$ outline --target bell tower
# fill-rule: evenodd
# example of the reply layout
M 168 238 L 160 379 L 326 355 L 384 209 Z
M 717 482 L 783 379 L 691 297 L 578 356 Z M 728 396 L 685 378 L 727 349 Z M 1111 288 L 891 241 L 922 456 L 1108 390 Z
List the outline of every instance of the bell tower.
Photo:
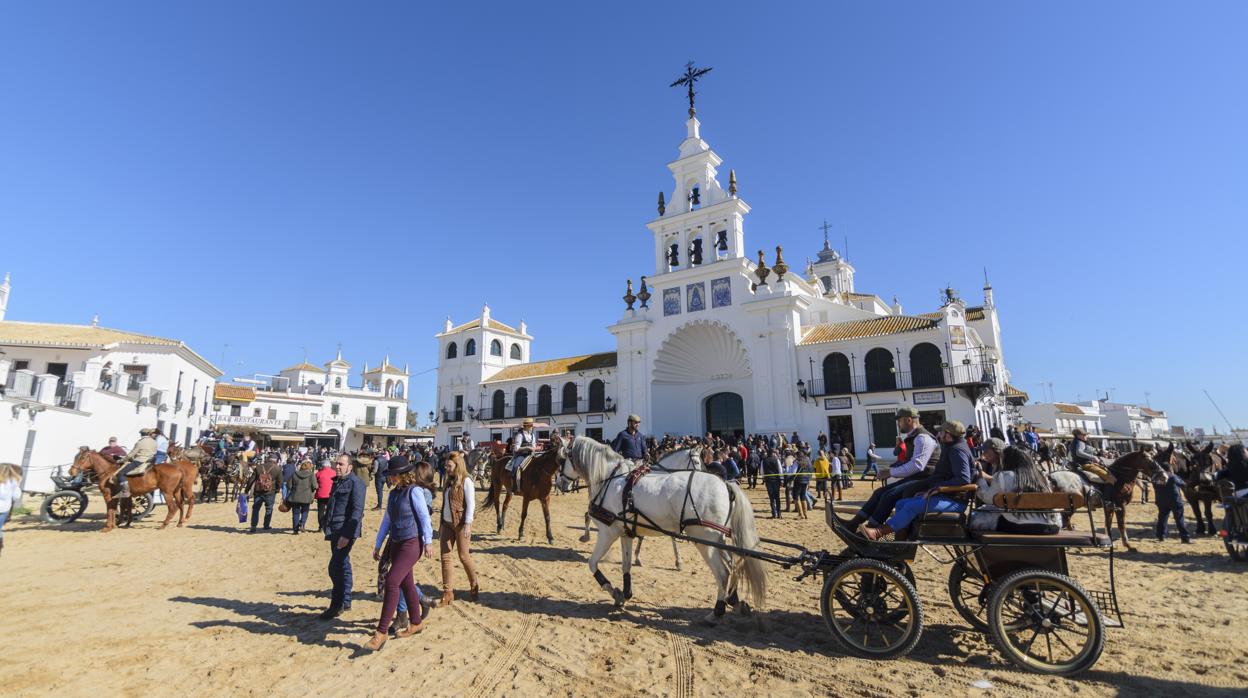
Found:
M 674 179 L 674 188 L 669 196 L 658 193 L 658 217 L 647 224 L 654 238 L 655 275 L 712 263 L 724 259 L 744 257 L 743 220 L 751 208 L 737 196 L 736 172 L 730 170 L 728 189 L 724 188 L 718 180 L 718 169 L 723 161 L 700 136 L 701 123 L 695 116 L 693 83 L 711 69 L 695 69 L 690 63 L 684 76 L 671 86 L 688 86 L 689 117 L 686 123 L 686 137 L 679 145 L 677 159 L 667 165 Z

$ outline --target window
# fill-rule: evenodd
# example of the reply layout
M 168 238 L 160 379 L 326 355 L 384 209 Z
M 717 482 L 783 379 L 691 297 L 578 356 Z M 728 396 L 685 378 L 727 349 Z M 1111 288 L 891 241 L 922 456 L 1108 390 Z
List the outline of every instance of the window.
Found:
M 277 419 L 277 410 L 270 408 L 268 411 L 268 419 Z
M 313 424 L 316 424 L 320 422 L 320 413 L 311 413 L 310 417 Z
M 568 382 L 563 386 L 562 393 L 562 404 L 560 412 L 564 414 L 577 413 L 577 388 L 576 384 L 572 382 Z
M 285 425 L 287 429 L 293 429 L 297 428 L 299 419 L 298 418 L 298 412 L 293 412 L 288 412 L 288 417 L 286 421 Z
M 832 278 L 827 275 L 820 277 L 825 292 L 828 292 L 832 290 Z
M 822 364 L 823 389 L 822 393 L 816 390 L 814 394 L 842 394 L 852 392 L 852 386 L 849 362 L 847 357 L 843 353 L 835 352 L 825 357 Z
M 15 371 L 22 370 L 29 370 L 30 360 L 15 360 L 13 364 L 13 369 L 11 369 Z
M 388 417 L 387 426 L 393 428 L 397 427 L 398 407 L 389 407 L 388 412 Z
M 331 416 L 339 416 L 340 412 L 340 403 L 331 403 Z
M 230 416 L 237 417 L 241 416 L 241 406 L 237 405 L 230 405 Z
M 464 400 L 463 395 L 456 395 L 454 398 L 454 421 L 462 421 L 463 417 L 463 402 Z
M 493 391 L 491 403 L 491 413 L 487 418 L 496 419 L 500 419 L 504 417 L 505 407 L 505 394 L 501 389 Z
M 490 355 L 495 356 L 501 357 L 503 355 L 502 350 L 502 343 L 496 339 L 491 341 L 490 348 Z
M 340 377 L 335 377 L 335 379 L 334 384 L 335 388 L 341 388 L 342 386 L 342 378 Z
M 179 427 L 175 424 L 170 425 L 170 431 L 168 437 L 170 444 L 176 445 L 178 437 Z
M 474 339 L 470 339 L 465 343 L 465 347 L 464 356 L 474 356 L 476 353 L 476 343 Z
M 605 410 L 605 385 L 602 380 L 596 379 L 589 384 L 588 405 L 588 411 L 593 412 L 600 412 Z
M 513 343 L 510 348 L 510 358 L 514 360 L 522 360 L 522 351 L 520 345 L 516 343 Z
M 552 388 L 548 385 L 544 385 L 539 388 L 537 410 L 537 415 L 552 415 Z
M 252 417 L 262 417 L 262 412 L 261 408 L 254 408 Z M 270 418 L 276 418 L 275 410 Z
M 586 428 L 585 432 L 585 436 L 600 442 L 603 442 L 603 428 Z
M 896 377 L 894 371 L 894 363 L 893 354 L 884 348 L 875 348 L 868 352 L 864 360 L 865 368 L 866 387 L 868 391 L 885 390 L 896 390 Z
M 446 359 L 453 359 L 457 358 L 458 352 L 458 348 L 456 342 L 452 342 L 448 344 L 446 351 Z
M 375 425 L 376 417 L 376 406 L 369 406 L 366 408 L 365 423 L 368 425 Z
M 516 389 L 514 396 L 514 417 L 523 417 L 528 416 L 528 396 L 527 389 L 522 387 Z
M 912 387 L 919 388 L 945 385 L 942 366 L 941 350 L 931 343 L 920 343 L 911 349 L 909 354 L 912 383 Z

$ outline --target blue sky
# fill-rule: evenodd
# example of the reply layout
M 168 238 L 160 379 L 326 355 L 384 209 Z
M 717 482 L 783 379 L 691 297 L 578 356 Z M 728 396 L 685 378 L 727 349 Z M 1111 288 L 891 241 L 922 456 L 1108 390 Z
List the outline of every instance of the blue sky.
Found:
M 685 127 L 683 96 L 668 86 L 689 59 L 715 68 L 699 88 L 704 136 L 739 176 L 749 249 L 783 246 L 792 265 L 818 250 L 825 217 L 839 246 L 847 234 L 859 290 L 898 296 L 909 313 L 932 310 L 945 283 L 976 300 L 986 265 L 1004 316 L 1004 349 L 1015 383 L 1038 398 L 1089 399 L 1096 390 L 1169 410 L 1175 423 L 1226 428 L 1200 390 L 1208 388 L 1237 426 L 1248 425 L 1248 374 L 1239 363 L 1247 332 L 1231 284 L 1242 279 L 1248 228 L 1247 4 L 1236 2 L 818 3 L 777 6 L 724 2 L 707 11 L 665 3 L 443 3 L 220 2 L 9 3 L 0 12 L 0 267 L 15 277 L 9 319 L 87 322 L 180 338 L 234 376 L 275 370 L 303 359 L 325 362 L 339 343 L 356 366 L 389 355 L 418 373 L 436 366 L 435 335 L 447 315 L 464 322 L 489 301 L 496 319 L 529 324 L 536 358 L 610 349 L 625 279 L 653 271 L 648 221 Z M 433 407 L 433 372 L 415 378 L 413 406 L 423 414 Z

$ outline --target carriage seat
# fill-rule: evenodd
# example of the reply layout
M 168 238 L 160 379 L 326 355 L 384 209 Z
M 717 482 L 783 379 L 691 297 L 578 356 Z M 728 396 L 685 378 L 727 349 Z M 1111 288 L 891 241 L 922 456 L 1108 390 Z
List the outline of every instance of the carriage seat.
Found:
M 1110 544 L 1111 540 L 1108 536 L 1098 533 L 1092 533 L 1076 531 L 1060 531 L 1054 534 L 1019 534 L 1001 533 L 993 531 L 970 531 L 970 537 L 977 542 L 990 545 L 994 544 L 1041 547 L 1081 547 L 1106 546 Z
M 967 512 L 929 512 L 922 514 L 916 523 L 915 532 L 920 539 L 947 539 L 966 540 Z M 977 485 L 973 484 L 959 486 L 938 488 L 937 493 L 957 499 L 968 500 L 972 498 L 977 490 Z

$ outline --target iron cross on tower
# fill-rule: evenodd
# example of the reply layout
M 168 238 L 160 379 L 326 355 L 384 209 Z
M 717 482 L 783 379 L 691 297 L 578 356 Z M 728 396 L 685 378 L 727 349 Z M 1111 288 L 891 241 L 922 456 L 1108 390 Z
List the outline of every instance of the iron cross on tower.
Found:
M 687 94 L 689 102 L 689 115 L 692 119 L 696 112 L 694 107 L 695 93 L 694 87 L 697 80 L 713 69 L 711 67 L 699 68 L 694 68 L 694 63 L 691 61 L 687 63 L 685 72 L 681 77 L 670 85 L 672 87 L 683 86 L 687 86 Z

